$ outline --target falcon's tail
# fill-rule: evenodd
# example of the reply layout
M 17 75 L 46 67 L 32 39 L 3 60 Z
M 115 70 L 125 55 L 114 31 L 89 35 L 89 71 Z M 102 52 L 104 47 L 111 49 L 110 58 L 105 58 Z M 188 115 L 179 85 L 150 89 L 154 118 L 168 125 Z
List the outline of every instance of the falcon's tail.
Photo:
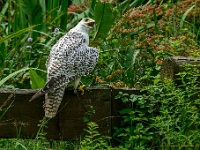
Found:
M 29 101 L 30 102 L 41 96 L 45 94 L 41 89 L 40 92 L 39 90 L 36 94 L 35 93 Z
M 48 93 L 54 90 L 55 87 L 56 89 L 59 83 L 57 81 L 56 83 L 56 78 L 54 77 L 52 77 L 45 85 L 42 89 L 32 96 L 32 98 L 28 101 L 30 102 L 43 95 L 46 93 Z
M 63 98 L 64 93 L 65 89 L 65 86 L 63 86 L 57 89 L 52 92 L 46 93 L 45 96 L 45 106 L 44 104 L 45 112 L 45 117 L 52 118 L 56 116 L 57 112 Z

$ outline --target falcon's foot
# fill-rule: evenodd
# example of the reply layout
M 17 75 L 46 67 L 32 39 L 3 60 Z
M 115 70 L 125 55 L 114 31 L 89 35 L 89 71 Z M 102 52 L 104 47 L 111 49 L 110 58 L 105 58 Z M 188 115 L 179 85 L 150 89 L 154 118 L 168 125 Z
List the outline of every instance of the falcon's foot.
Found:
M 77 89 L 79 91 L 81 91 L 81 95 L 84 95 L 84 91 L 85 85 L 82 85 L 80 86 L 76 89 L 74 91 L 75 95 L 77 93 Z

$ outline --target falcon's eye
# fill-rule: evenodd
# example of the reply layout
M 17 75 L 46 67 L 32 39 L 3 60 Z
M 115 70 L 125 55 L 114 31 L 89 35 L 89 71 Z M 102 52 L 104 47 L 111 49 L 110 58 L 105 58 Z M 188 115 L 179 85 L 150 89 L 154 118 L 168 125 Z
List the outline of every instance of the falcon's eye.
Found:
M 89 20 L 90 19 L 86 18 L 85 21 L 88 22 Z

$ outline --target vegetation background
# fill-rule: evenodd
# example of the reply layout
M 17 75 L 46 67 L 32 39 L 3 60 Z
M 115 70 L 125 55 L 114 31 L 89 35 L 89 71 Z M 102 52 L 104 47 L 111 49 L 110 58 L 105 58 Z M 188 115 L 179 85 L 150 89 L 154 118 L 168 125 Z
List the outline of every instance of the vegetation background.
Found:
M 93 122 L 88 122 L 87 135 L 77 143 L 62 141 L 45 141 L 45 134 L 41 134 L 34 140 L 30 140 L 14 139 L 10 140 L 0 139 L 0 148 L 29 149 L 124 149 L 163 149 L 168 148 L 173 149 L 192 149 L 199 148 L 200 135 L 199 102 L 199 92 L 198 79 L 200 75 L 199 70 L 194 68 L 189 65 L 185 65 L 185 71 L 179 74 L 179 79 L 184 84 L 178 85 L 169 79 L 163 83 L 160 79 L 160 69 L 163 59 L 170 56 L 186 56 L 199 57 L 200 53 L 200 0 L 109 0 L 75 0 L 71 1 L 61 0 L 0 0 L 0 87 L 5 88 L 19 88 L 34 89 L 43 87 L 46 80 L 46 72 L 45 63 L 51 48 L 59 38 L 63 35 L 79 21 L 82 17 L 90 17 L 96 19 L 96 27 L 91 33 L 90 37 L 91 45 L 98 48 L 101 56 L 95 69 L 92 73 L 81 80 L 82 83 L 88 86 L 95 85 L 108 85 L 112 87 L 132 87 L 139 88 L 147 93 L 137 96 L 124 93 L 120 93 L 116 99 L 120 98 L 128 106 L 119 112 L 122 116 L 121 127 L 116 127 L 116 131 L 112 138 L 116 138 L 119 142 L 119 147 L 112 147 L 109 142 L 109 138 L 102 136 L 98 133 L 98 125 Z

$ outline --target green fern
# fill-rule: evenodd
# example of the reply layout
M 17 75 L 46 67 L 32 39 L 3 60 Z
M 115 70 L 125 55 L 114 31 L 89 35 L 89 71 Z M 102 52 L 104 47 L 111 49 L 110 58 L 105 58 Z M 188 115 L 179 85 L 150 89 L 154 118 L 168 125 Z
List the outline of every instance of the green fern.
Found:
M 80 148 L 78 149 L 82 150 L 86 150 L 101 149 L 106 149 L 111 148 L 108 143 L 109 138 L 105 136 L 103 136 L 98 132 L 99 126 L 94 122 L 89 122 L 87 125 L 87 129 L 83 130 L 85 131 L 87 135 L 84 138 L 80 143 Z

